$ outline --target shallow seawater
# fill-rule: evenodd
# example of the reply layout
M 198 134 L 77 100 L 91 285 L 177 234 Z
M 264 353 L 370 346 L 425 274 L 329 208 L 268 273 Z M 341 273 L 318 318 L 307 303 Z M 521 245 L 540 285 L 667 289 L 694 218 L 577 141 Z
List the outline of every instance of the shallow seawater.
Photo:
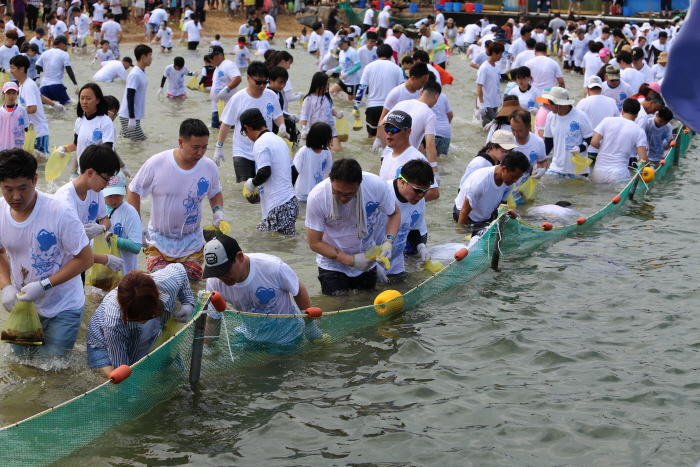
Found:
M 277 359 L 260 366 L 202 378 L 202 391 L 195 395 L 185 388 L 145 416 L 122 425 L 55 465 L 303 465 L 336 466 L 501 465 L 692 465 L 700 456 L 697 444 L 700 435 L 694 415 L 699 403 L 695 361 L 700 345 L 697 316 L 700 222 L 689 204 L 700 195 L 695 179 L 700 153 L 694 144 L 682 163 L 649 193 L 596 225 L 525 255 L 502 256 L 499 272 L 489 270 L 471 282 L 455 286 L 426 303 L 383 324 L 352 333 L 317 352 Z M 11 423 L 77 395 L 103 380 L 86 368 L 84 328 L 66 369 L 26 366 L 5 355 L 0 362 L 0 420 Z M 441 198 L 428 209 L 429 244 L 460 243 L 467 232 L 454 224 L 451 213 L 458 182 L 469 160 L 483 144 L 486 136 L 472 124 L 475 71 L 456 55 L 449 65 L 457 84 L 445 88 L 455 113 L 451 153 L 441 164 Z M 305 241 L 303 221 L 297 221 L 298 236 L 288 237 L 254 231 L 261 212 L 242 198 L 230 160 L 221 170 L 226 214 L 244 251 L 272 253 L 291 264 L 317 304 L 328 310 L 370 303 L 375 294 L 357 294 L 344 298 L 321 298 L 314 258 Z M 150 69 L 146 129 L 150 139 L 141 145 L 118 140 L 117 148 L 133 171 L 153 154 L 176 146 L 178 124 L 185 116 L 210 120 L 208 95 L 191 91 L 185 102 L 166 102 L 155 99 L 162 70 L 173 58 L 156 52 Z M 587 216 L 597 211 L 616 193 L 581 182 L 544 180 L 537 189 L 538 205 L 566 199 Z M 377 172 L 380 164 L 363 132 L 353 132 L 341 155 L 357 158 L 365 170 Z M 295 91 L 306 91 L 314 60 L 298 49 L 290 72 Z M 51 145 L 72 141 L 73 107 L 65 117 L 51 117 Z M 89 57 L 72 58 L 81 85 L 90 77 Z M 200 69 L 204 48 L 195 54 L 176 47 L 191 69 Z M 564 76 L 574 96 L 580 98 L 581 78 Z M 123 83 L 111 83 L 102 88 L 122 100 Z M 40 189 L 52 192 L 68 180 L 66 174 L 54 183 L 41 183 Z M 99 301 L 89 296 L 85 316 L 86 324 Z M 408 289 L 427 276 L 417 272 L 403 287 Z M 349 115 L 350 103 L 335 101 Z

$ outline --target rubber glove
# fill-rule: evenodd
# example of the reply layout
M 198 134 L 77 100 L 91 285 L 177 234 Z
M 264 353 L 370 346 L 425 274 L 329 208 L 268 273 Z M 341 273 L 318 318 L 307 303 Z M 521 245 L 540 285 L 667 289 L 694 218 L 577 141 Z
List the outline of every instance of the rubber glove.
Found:
M 335 72 L 335 69 L 333 68 L 326 71 L 327 76 L 331 77 Z
M 393 246 L 390 242 L 386 241 L 379 247 L 379 248 L 381 252 L 380 252 L 379 256 L 382 256 L 390 260 L 393 247 Z
M 290 119 L 296 123 L 299 123 L 300 120 L 298 115 L 294 114 L 290 114 L 289 117 Z
M 543 167 L 535 168 L 530 178 L 539 179 L 545 174 L 547 169 Z
M 299 100 L 300 100 L 304 98 L 305 94 L 301 92 L 297 93 L 295 95 L 298 101 Z
M 65 107 L 61 104 L 57 102 L 53 105 L 53 109 L 56 113 L 61 114 L 65 113 L 66 111 Z
M 258 189 L 253 183 L 253 178 L 249 178 L 245 183 L 244 188 L 246 190 L 252 194 L 254 192 L 258 190 Z
M 223 211 L 219 210 L 213 214 L 213 224 L 218 230 L 220 225 L 221 221 L 226 221 L 226 218 Z
M 423 265 L 429 260 L 431 259 L 431 257 L 428 251 L 428 249 L 424 243 L 420 243 L 417 247 L 417 249 L 420 255 L 421 260 L 420 264 Z
M 382 147 L 381 139 L 377 137 L 374 142 L 373 145 L 373 152 L 375 155 L 379 155 L 383 150 L 383 145 Z
M 376 262 L 374 258 L 367 258 L 364 253 L 354 254 L 354 261 L 352 267 L 364 272 L 370 269 Z
M 176 321 L 180 323 L 186 323 L 190 318 L 194 309 L 193 305 L 189 304 L 182 304 L 180 310 L 173 315 Z
M 300 136 L 302 140 L 306 140 L 307 138 L 308 133 L 308 129 L 304 126 L 302 126 L 301 132 Z
M 340 81 L 344 81 L 348 79 L 350 75 L 348 73 L 344 73 L 339 76 Z
M 380 265 L 379 265 L 375 268 L 376 270 L 376 275 L 377 277 L 376 282 L 379 283 L 386 283 L 388 282 L 388 278 L 386 272 L 386 270 Z
M 91 223 L 89 224 L 84 224 L 84 229 L 87 236 L 90 241 L 97 236 L 102 234 L 106 230 L 104 225 Z
M 65 157 L 69 154 L 68 153 L 66 150 L 66 146 L 62 146 L 58 148 L 58 153 L 60 157 Z
M 337 120 L 338 119 L 342 119 L 344 116 L 344 115 L 343 111 L 338 111 L 336 115 Z
M 96 62 L 96 58 L 93 58 L 93 59 L 91 63 L 91 68 L 93 67 Z
M 147 226 L 143 226 L 142 231 L 142 245 L 147 245 L 150 240 L 150 236 L 149 231 Z
M 214 161 L 216 164 L 218 168 L 223 161 L 224 161 L 224 157 L 223 148 L 215 148 L 214 155 Z
M 159 89 L 157 93 L 157 97 L 160 98 L 163 94 L 163 89 L 162 87 L 160 88 Z
M 439 187 L 441 180 L 440 174 L 439 171 L 437 171 L 433 173 L 434 177 L 434 180 L 435 184 Z
M 135 118 L 129 118 L 128 123 L 128 127 L 127 127 L 129 131 L 135 131 L 137 127 L 137 122 Z
M 34 302 L 40 299 L 44 295 L 45 291 L 39 282 L 40 281 L 36 281 L 28 284 L 21 289 L 21 293 L 18 296 L 18 301 L 27 301 Z
M 6 287 L 2 289 L 2 304 L 5 309 L 9 312 L 11 312 L 17 302 L 17 295 L 20 291 L 13 285 L 11 284 L 6 286 Z
M 191 73 L 193 74 L 192 75 L 196 77 L 200 76 L 199 75 L 199 71 L 195 71 Z
M 126 165 L 122 167 L 121 170 L 124 175 L 129 178 L 132 178 L 132 175 L 130 171 Z
M 317 65 L 321 64 L 320 63 L 320 58 L 316 58 L 315 63 Z
M 115 272 L 117 272 L 121 271 L 123 265 L 123 261 L 122 259 L 112 255 L 107 254 L 109 255 L 106 255 L 107 259 L 107 263 L 106 266 L 110 269 Z
M 486 108 L 487 110 L 486 104 L 482 102 L 479 102 L 477 106 L 479 111 L 482 115 L 486 113 Z
M 218 99 L 221 100 L 225 99 L 225 98 L 228 94 L 230 91 L 231 90 L 227 87 L 224 87 L 218 94 Z
M 283 122 L 279 127 L 278 132 L 278 136 L 282 137 L 283 138 L 289 138 L 289 134 L 287 132 L 286 126 Z

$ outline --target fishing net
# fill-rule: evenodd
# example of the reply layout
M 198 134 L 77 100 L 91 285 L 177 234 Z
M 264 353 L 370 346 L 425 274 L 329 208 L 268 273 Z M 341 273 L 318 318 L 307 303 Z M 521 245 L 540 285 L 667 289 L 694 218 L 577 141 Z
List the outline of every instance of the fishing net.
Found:
M 209 384 L 230 377 L 230 371 L 243 367 L 264 365 L 267 361 L 289 358 L 328 346 L 361 328 L 373 327 L 398 313 L 409 311 L 453 286 L 470 281 L 511 253 L 530 251 L 546 242 L 555 240 L 587 227 L 620 207 L 633 196 L 639 196 L 650 187 L 641 180 L 637 171 L 621 193 L 609 204 L 582 223 L 549 230 L 509 217 L 505 208 L 461 261 L 455 260 L 413 289 L 403 294 L 388 294 L 393 298 L 381 305 L 371 305 L 348 310 L 324 312 L 320 317 L 311 319 L 298 315 L 277 315 L 273 317 L 227 310 L 217 317 L 202 314 L 211 295 L 202 291 L 198 296 L 192 320 L 161 346 L 132 366 L 132 375 L 119 385 L 107 382 L 88 392 L 58 406 L 0 430 L 0 464 L 6 467 L 44 465 L 49 464 L 90 443 L 111 428 L 145 414 L 158 404 L 171 398 L 190 382 L 190 369 L 201 364 L 201 382 Z M 666 164 L 657 170 L 655 181 L 660 179 L 687 147 L 692 135 L 679 131 L 676 145 L 668 154 Z M 297 336 L 283 345 L 266 342 L 266 338 L 276 335 L 280 331 L 295 331 Z M 198 347 L 203 349 L 201 360 L 191 357 Z M 206 318 L 207 328 L 202 327 Z

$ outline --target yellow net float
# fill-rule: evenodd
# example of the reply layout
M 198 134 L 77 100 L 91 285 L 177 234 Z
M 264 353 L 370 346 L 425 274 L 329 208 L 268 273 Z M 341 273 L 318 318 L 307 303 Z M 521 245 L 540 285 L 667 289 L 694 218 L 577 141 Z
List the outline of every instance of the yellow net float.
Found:
M 653 168 L 649 167 L 644 167 L 641 172 L 641 176 L 642 180 L 646 183 L 649 183 L 653 181 L 655 177 L 655 171 Z
M 377 295 L 374 301 L 374 307 L 376 312 L 380 315 L 386 315 L 398 313 L 404 308 L 404 299 L 401 293 L 395 290 L 387 290 Z

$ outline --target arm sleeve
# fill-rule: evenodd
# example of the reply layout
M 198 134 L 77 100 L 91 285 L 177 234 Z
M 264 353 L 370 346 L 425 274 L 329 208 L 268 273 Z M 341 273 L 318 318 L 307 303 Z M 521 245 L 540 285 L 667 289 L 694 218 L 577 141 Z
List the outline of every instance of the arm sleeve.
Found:
M 73 83 L 73 84 L 77 86 L 77 81 L 74 74 L 71 66 L 70 65 L 65 67 L 66 72 Z
M 141 250 L 141 244 L 137 243 L 130 239 L 118 237 L 117 241 L 117 245 L 119 249 L 127 251 L 134 254 L 139 254 Z
M 258 169 L 255 176 L 253 179 L 253 183 L 255 186 L 259 186 L 269 179 L 271 175 L 271 168 L 269 165 Z
M 160 87 L 161 88 L 163 88 L 165 83 L 167 79 L 168 78 L 164 75 L 163 75 L 161 80 Z
M 548 154 L 552 151 L 554 145 L 552 137 L 545 137 L 545 153 Z
M 292 181 L 292 185 L 294 185 L 295 184 L 299 174 L 294 164 L 292 164 L 291 167 Z
M 129 118 L 131 119 L 135 118 L 135 99 L 136 89 L 132 88 L 127 88 L 127 103 Z

